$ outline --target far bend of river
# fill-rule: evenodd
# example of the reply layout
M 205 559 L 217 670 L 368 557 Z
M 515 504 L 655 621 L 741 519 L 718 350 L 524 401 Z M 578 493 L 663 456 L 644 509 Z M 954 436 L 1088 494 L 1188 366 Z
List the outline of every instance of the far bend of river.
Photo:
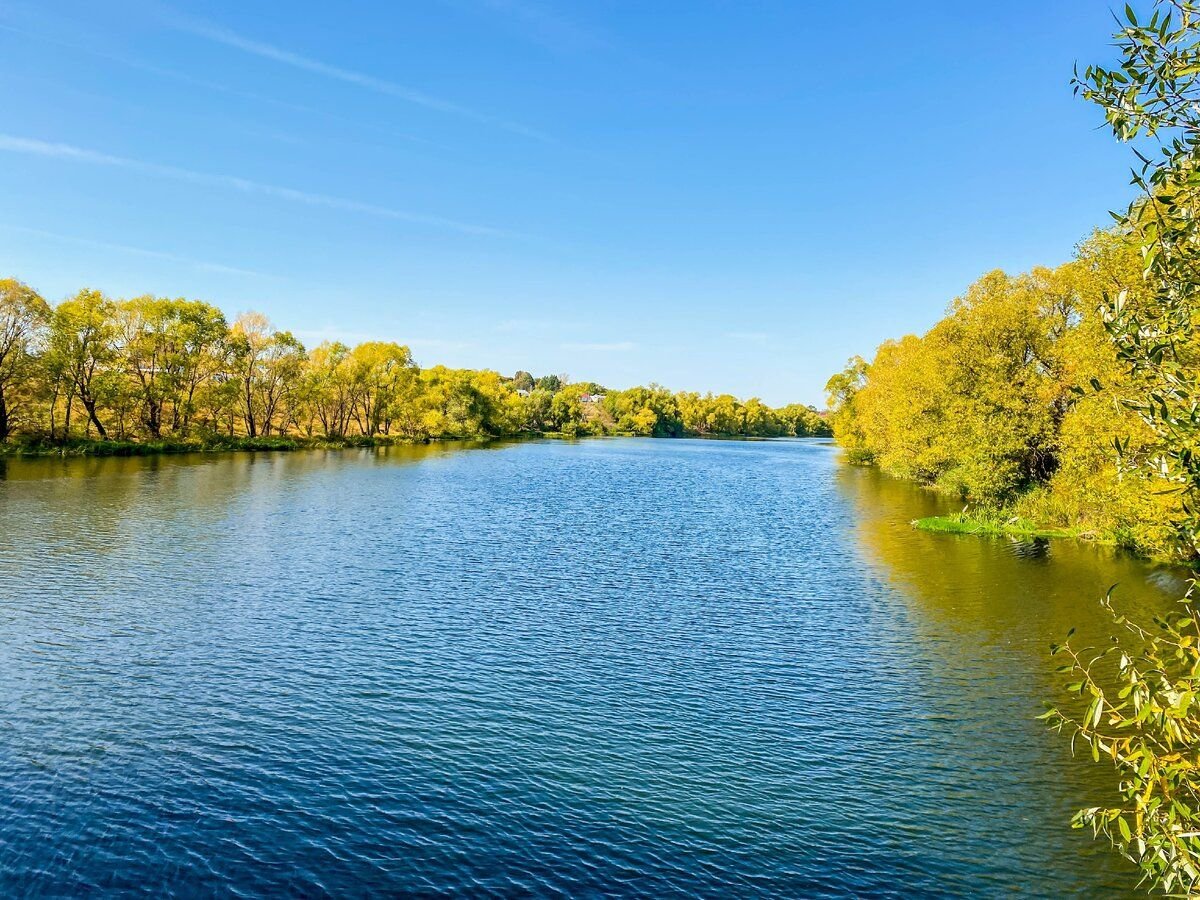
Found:
M 1033 719 L 1059 688 L 1047 648 L 1073 625 L 1101 640 L 1110 632 L 1096 599 L 1115 581 L 1135 612 L 1166 608 L 1179 585 L 1132 560 L 1071 543 L 1039 545 L 918 533 L 907 522 L 945 505 L 927 491 L 844 465 L 826 441 L 734 442 L 618 439 L 388 450 L 0 462 L 0 895 L 344 896 L 458 893 L 516 896 L 1134 896 L 1131 867 L 1067 823 L 1075 807 L 1106 799 L 1111 779 Z

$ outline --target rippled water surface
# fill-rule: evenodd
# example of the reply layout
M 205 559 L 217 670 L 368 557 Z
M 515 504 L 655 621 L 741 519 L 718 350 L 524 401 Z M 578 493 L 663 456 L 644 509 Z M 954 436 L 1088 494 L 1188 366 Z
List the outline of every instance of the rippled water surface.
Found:
M 1030 545 L 918 533 L 906 524 L 942 502 L 916 488 L 842 465 L 826 443 L 619 440 L 285 454 L 0 462 L 0 896 L 102 893 L 290 895 L 489 892 L 507 895 L 903 896 L 1132 895 L 1136 882 L 1125 865 L 1066 824 L 1072 810 L 1109 789 L 1102 768 L 1068 758 L 1065 744 L 1033 720 L 1058 685 L 1046 648 L 1074 624 L 1101 638 L 1108 631 L 1095 600 L 1115 581 L 1135 610 L 1164 607 L 1174 585 L 1140 564 L 1074 544 Z

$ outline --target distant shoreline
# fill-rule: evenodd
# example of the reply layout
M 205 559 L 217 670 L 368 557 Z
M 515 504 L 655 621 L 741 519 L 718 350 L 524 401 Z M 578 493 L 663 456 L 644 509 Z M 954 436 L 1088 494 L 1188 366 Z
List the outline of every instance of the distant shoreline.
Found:
M 121 441 L 90 439 L 74 439 L 63 441 L 40 440 L 0 444 L 0 458 L 134 457 L 194 453 L 249 452 L 292 452 L 310 450 L 334 450 L 426 445 L 436 443 L 484 444 L 500 441 L 540 440 L 579 440 L 602 437 L 613 438 L 648 437 L 668 440 L 679 439 L 749 441 L 798 440 L 793 436 L 768 437 L 749 435 L 725 435 L 703 434 L 658 437 L 626 433 L 611 433 L 600 435 L 571 435 L 560 432 L 523 432 L 511 434 L 472 436 L 445 436 L 427 439 L 383 435 L 337 438 L 296 436 L 242 437 L 218 437 L 198 439 L 152 441 Z M 814 439 L 832 440 L 825 436 L 814 436 Z

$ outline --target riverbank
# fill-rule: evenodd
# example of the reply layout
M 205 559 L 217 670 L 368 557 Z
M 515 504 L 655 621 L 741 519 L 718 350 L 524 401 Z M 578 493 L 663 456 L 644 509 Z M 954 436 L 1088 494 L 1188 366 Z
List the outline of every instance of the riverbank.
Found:
M 419 443 L 413 440 L 388 436 L 353 436 L 342 438 L 312 438 L 292 436 L 241 437 L 213 436 L 212 437 L 150 441 L 124 441 L 89 439 L 76 439 L 51 441 L 46 439 L 0 444 L 0 457 L 93 456 L 141 456 L 201 452 L 233 452 L 242 451 L 263 452 L 374 447 Z
M 1032 494 L 1026 494 L 1004 509 L 967 508 L 946 515 L 915 518 L 910 523 L 913 528 L 934 534 L 963 534 L 985 538 L 1007 538 L 1015 540 L 1071 540 L 1104 547 L 1113 547 L 1150 562 L 1175 564 L 1181 561 L 1166 554 L 1151 552 L 1118 529 L 1108 530 L 1051 526 L 1021 513 L 1040 509 Z M 863 460 L 844 450 L 845 462 L 851 466 L 876 469 L 889 479 L 908 482 L 933 493 L 947 496 L 947 491 L 937 485 L 884 472 L 873 462 Z
M 121 457 L 206 452 L 283 452 L 320 449 L 332 450 L 412 445 L 449 441 L 471 443 L 535 439 L 570 440 L 598 437 L 638 437 L 632 432 L 609 432 L 602 434 L 529 431 L 503 435 L 443 436 L 428 438 L 413 438 L 387 435 L 367 436 L 358 435 L 339 438 L 294 436 L 240 437 L 220 436 L 152 441 L 125 441 L 73 438 L 68 440 L 28 439 L 0 444 L 0 458 L 53 457 Z M 768 441 L 773 439 L 747 435 L 684 435 L 697 439 L 745 441 Z
M 932 533 L 1006 537 L 1024 540 L 1043 539 L 1071 539 L 1113 546 L 1118 545 L 1115 540 L 1081 530 L 1040 526 L 1029 520 L 1018 517 L 991 517 L 962 512 L 948 515 L 927 517 L 915 520 L 911 524 L 918 529 Z

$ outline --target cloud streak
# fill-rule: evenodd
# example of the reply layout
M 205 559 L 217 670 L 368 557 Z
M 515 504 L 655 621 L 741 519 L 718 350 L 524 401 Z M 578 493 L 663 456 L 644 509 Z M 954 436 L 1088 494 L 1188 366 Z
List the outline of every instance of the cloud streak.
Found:
M 0 151 L 124 169 L 200 185 L 224 188 L 247 194 L 259 195 L 306 205 L 362 214 L 427 226 L 442 228 L 468 234 L 496 236 L 509 234 L 501 230 L 440 217 L 415 213 L 339 197 L 268 184 L 234 176 L 204 173 L 178 167 L 112 155 L 63 143 L 57 143 L 0 134 Z
M 451 148 L 417 135 L 401 132 L 373 123 L 365 124 L 344 116 L 315 107 L 283 100 L 275 97 L 195 77 L 185 73 L 157 66 L 138 60 L 103 52 L 84 44 L 64 41 L 31 31 L 0 23 L 0 31 L 5 31 L 89 56 L 151 75 L 157 78 L 167 78 L 189 86 L 220 93 L 253 102 L 267 104 L 281 109 L 319 117 L 366 129 L 385 136 L 447 151 Z
M 173 28 L 245 53 L 388 96 L 435 111 L 499 127 L 524 136 L 549 141 L 547 135 L 515 122 L 481 112 L 410 87 L 366 73 L 323 62 L 266 42 L 253 39 L 209 21 L 163 8 L 163 18 Z
M 0 223 L 0 229 L 7 231 L 39 237 L 61 242 L 135 255 L 188 265 L 200 270 L 223 274 L 264 278 L 278 278 L 276 276 L 254 270 L 199 260 L 171 253 L 116 243 L 66 235 L 27 227 Z

